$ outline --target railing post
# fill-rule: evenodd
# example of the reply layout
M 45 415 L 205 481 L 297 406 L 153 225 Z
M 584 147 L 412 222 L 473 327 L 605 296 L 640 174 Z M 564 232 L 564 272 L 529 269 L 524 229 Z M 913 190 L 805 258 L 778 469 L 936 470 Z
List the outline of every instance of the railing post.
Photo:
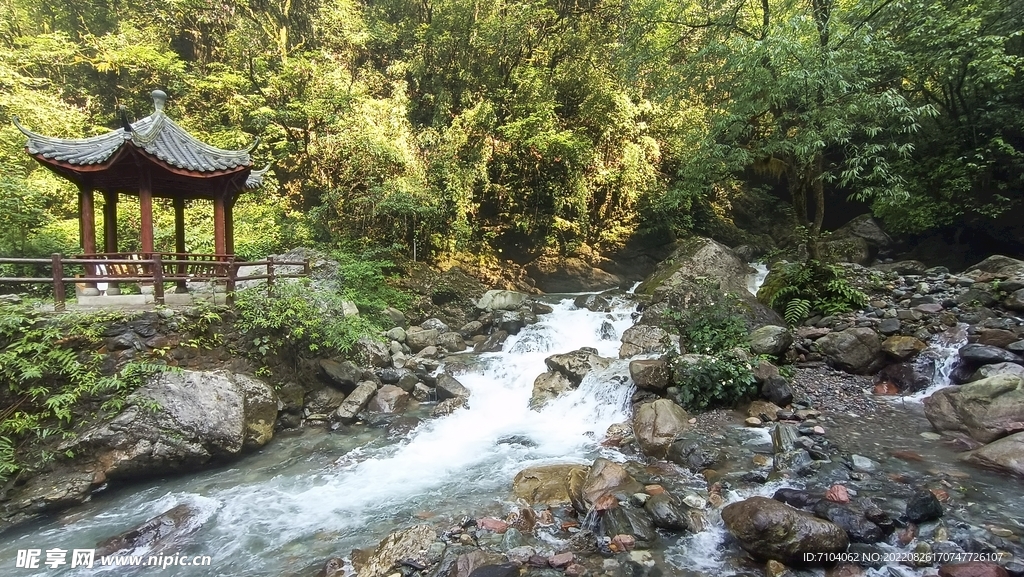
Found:
M 274 261 L 272 256 L 267 256 L 267 289 L 268 297 L 272 296 L 272 287 L 274 283 Z
M 153 277 L 154 299 L 155 303 L 159 305 L 163 305 L 165 301 L 164 296 L 163 276 L 162 265 L 162 258 L 160 253 L 152 253 L 151 257 L 153 264 Z
M 307 257 L 305 260 L 304 258 L 303 272 L 304 276 L 310 276 L 311 272 L 310 260 Z
M 60 253 L 53 253 L 51 258 L 52 268 L 52 275 L 54 286 L 54 311 L 61 312 L 65 310 L 65 289 L 63 279 L 64 274 L 63 267 L 62 258 Z
M 234 295 L 236 288 L 236 276 L 237 274 L 236 259 L 233 255 L 229 257 L 227 268 L 226 293 L 225 299 L 228 306 L 232 306 L 234 303 Z

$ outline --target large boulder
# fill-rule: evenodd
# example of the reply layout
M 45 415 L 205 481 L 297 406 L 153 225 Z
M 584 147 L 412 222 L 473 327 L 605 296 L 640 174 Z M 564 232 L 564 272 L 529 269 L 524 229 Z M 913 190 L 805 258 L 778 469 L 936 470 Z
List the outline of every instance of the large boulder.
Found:
M 406 343 L 414 353 L 418 352 L 430 346 L 437 346 L 440 334 L 436 329 L 424 329 L 417 327 L 411 327 L 406 333 Z
M 409 393 L 397 386 L 388 384 L 381 387 L 376 393 L 369 405 L 369 409 L 374 412 L 389 414 L 402 412 L 407 405 L 410 397 Z
M 993 364 L 1007 362 L 1021 364 L 1024 360 L 1021 356 L 1007 350 L 995 346 L 976 343 L 972 343 L 964 346 L 959 349 L 958 354 L 962 361 L 975 366 L 980 365 Z
M 455 378 L 446 373 L 442 373 L 436 377 L 435 389 L 437 393 L 438 400 L 454 398 L 469 398 L 472 392 Z
M 619 358 L 628 358 L 636 355 L 653 353 L 657 354 L 666 353 L 669 347 L 667 332 L 659 327 L 647 325 L 634 325 L 623 332 L 621 340 L 622 344 L 619 351 Z
M 607 368 L 612 360 L 598 356 L 596 349 L 585 347 L 569 353 L 553 355 L 545 359 L 545 364 L 553 371 L 559 372 L 574 384 L 578 386 L 589 372 L 593 370 L 601 370 Z
M 391 355 L 387 345 L 380 341 L 366 337 L 362 337 L 353 344 L 351 355 L 357 364 L 361 366 L 372 367 L 376 368 L 387 367 L 391 365 Z
M 925 415 L 937 431 L 965 432 L 979 442 L 988 443 L 1005 436 L 1024 430 L 1024 379 L 1016 375 L 1001 374 L 957 387 L 948 387 L 940 390 L 924 400 Z
M 669 257 L 658 265 L 654 273 L 647 277 L 635 291 L 639 294 L 656 295 L 674 291 L 682 284 L 697 278 L 706 278 L 717 282 L 722 290 L 738 294 L 747 293 L 747 277 L 754 271 L 749 265 L 728 247 L 709 238 L 696 237 L 679 242 L 677 247 Z
M 398 564 L 404 561 L 410 561 L 426 566 L 426 553 L 431 544 L 438 538 L 434 529 L 427 525 L 418 525 L 410 528 L 394 532 L 381 541 L 372 554 L 364 560 L 355 555 L 353 560 L 357 574 L 361 577 L 385 577 L 395 572 Z
M 660 459 L 665 457 L 671 444 L 681 434 L 690 428 L 689 416 L 684 409 L 669 399 L 660 399 L 653 402 L 644 404 L 637 408 L 634 413 L 632 424 L 634 435 L 644 454 Z
M 653 391 L 662 391 L 667 387 L 670 381 L 670 373 L 667 361 L 663 359 L 649 359 L 647 360 L 634 360 L 629 363 L 629 370 L 630 376 L 637 388 Z
M 340 362 L 328 359 L 320 359 L 319 365 L 322 372 L 333 384 L 345 391 L 351 391 L 361 378 L 363 370 L 350 361 L 346 361 Z
M 922 351 L 927 347 L 926 343 L 914 337 L 908 336 L 894 335 L 887 338 L 881 345 L 882 351 L 894 359 L 900 361 L 905 361 L 916 355 Z
M 536 287 L 545 292 L 573 292 L 598 291 L 615 288 L 623 283 L 623 279 L 596 266 L 607 266 L 607 260 L 595 255 L 588 259 L 575 256 L 564 257 L 558 256 L 541 256 L 525 266 L 526 272 L 536 281 Z
M 588 508 L 592 507 L 606 496 L 611 496 L 620 501 L 624 501 L 634 494 L 643 492 L 644 486 L 633 478 L 622 465 L 603 458 L 598 458 L 594 462 L 582 483 L 580 490 L 583 505 Z M 573 492 L 572 473 L 571 470 L 568 484 L 571 498 Z M 588 511 L 579 511 L 583 514 Z
M 526 293 L 506 290 L 489 290 L 477 301 L 476 306 L 477 308 L 488 311 L 495 310 L 516 310 L 526 302 L 529 297 Z
M 95 555 L 108 556 L 116 553 L 124 554 L 137 549 L 143 549 L 152 554 L 183 545 L 182 540 L 200 528 L 205 519 L 202 511 L 194 505 L 182 503 L 122 533 L 97 543 Z M 210 517 L 208 512 L 205 517 Z
M 786 327 L 771 325 L 766 325 L 755 330 L 749 335 L 750 349 L 753 354 L 758 355 L 764 354 L 771 355 L 780 355 L 786 351 L 793 342 L 793 338 Z
M 836 332 L 832 332 L 815 341 L 818 351 L 825 355 L 835 367 L 848 372 L 860 374 L 866 374 L 877 368 L 881 359 L 881 345 L 878 335 L 871 328 L 856 327 Z
M 579 470 L 586 474 L 587 468 L 577 464 L 554 464 L 529 467 L 519 472 L 513 480 L 512 492 L 517 499 L 522 499 L 532 506 L 537 504 L 556 506 L 570 503 L 568 480 L 571 473 L 575 470 Z
M 30 478 L 23 484 L 10 488 L 0 514 L 0 532 L 12 525 L 30 521 L 45 513 L 69 507 L 86 501 L 97 487 L 108 482 L 126 482 L 157 475 L 195 470 L 206 465 L 230 459 L 270 441 L 277 415 L 278 398 L 273 388 L 250 376 L 224 372 L 179 371 L 156 374 L 129 396 L 123 412 L 101 421 L 59 446 L 59 451 L 74 451 L 75 461 L 57 463 L 51 473 Z
M 1001 255 L 992 255 L 980 262 L 967 268 L 965 272 L 969 273 L 976 272 L 981 272 L 988 273 L 1005 277 L 1024 277 L 1024 261 Z
M 852 262 L 860 264 L 867 264 L 878 250 L 889 247 L 893 242 L 890 236 L 884 231 L 879 223 L 868 213 L 854 218 L 828 236 L 827 240 L 821 242 L 819 248 L 825 260 Z
M 967 462 L 981 467 L 997 469 L 1024 477 L 1024 432 L 1020 432 L 995 441 L 975 450 L 962 454 L 960 458 Z
M 217 460 L 239 455 L 245 447 L 257 448 L 271 439 L 277 412 L 277 396 L 269 385 L 246 375 L 221 372 L 179 371 L 158 374 L 128 397 L 128 405 L 120 414 L 86 431 L 73 441 L 62 445 L 61 450 L 70 450 L 95 459 L 95 464 L 106 478 L 113 479 L 152 475 L 189 469 Z
M 548 371 L 538 376 L 535 380 L 529 405 L 532 410 L 539 410 L 550 401 L 579 386 L 571 381 L 563 373 L 552 371 Z
M 789 506 L 773 499 L 757 496 L 726 506 L 722 511 L 722 518 L 728 531 L 739 541 L 742 548 L 758 558 L 779 561 L 785 564 L 807 564 L 804 553 L 836 553 L 845 551 L 849 544 L 846 532 L 835 524 Z

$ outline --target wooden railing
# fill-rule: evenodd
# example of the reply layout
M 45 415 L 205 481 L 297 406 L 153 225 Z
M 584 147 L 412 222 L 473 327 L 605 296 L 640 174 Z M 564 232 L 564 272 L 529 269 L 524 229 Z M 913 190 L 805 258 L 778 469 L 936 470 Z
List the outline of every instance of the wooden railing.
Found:
M 233 256 L 225 255 L 186 253 L 105 253 L 67 258 L 56 252 L 49 258 L 0 258 L 0 264 L 50 267 L 50 277 L 0 277 L 0 284 L 52 284 L 55 310 L 64 310 L 66 298 L 65 283 L 83 283 L 89 285 L 97 283 L 151 283 L 153 287 L 153 299 L 156 304 L 165 304 L 164 283 L 175 282 L 181 286 L 190 281 L 221 281 L 225 283 L 229 301 L 238 281 L 265 280 L 270 291 L 276 279 L 309 277 L 310 267 L 308 259 L 301 261 L 280 261 L 269 257 L 265 260 L 248 262 L 238 261 Z M 239 267 L 265 266 L 266 274 L 238 276 Z M 281 274 L 275 271 L 275 266 L 303 266 L 302 273 Z M 85 275 L 68 276 L 67 271 L 70 265 L 84 267 Z

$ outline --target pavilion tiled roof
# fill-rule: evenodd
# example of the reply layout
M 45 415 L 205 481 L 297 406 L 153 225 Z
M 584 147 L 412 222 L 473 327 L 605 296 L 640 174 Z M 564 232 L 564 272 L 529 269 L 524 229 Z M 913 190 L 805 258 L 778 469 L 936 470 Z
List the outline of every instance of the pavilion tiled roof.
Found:
M 40 135 L 21 126 L 15 117 L 15 124 L 28 138 L 26 149 L 32 155 L 74 166 L 101 165 L 112 159 L 123 146 L 130 145 L 150 156 L 175 168 L 201 173 L 224 171 L 231 172 L 253 165 L 250 153 L 259 141 L 244 150 L 228 150 L 215 147 L 198 140 L 166 115 L 162 109 L 167 95 L 158 90 L 152 93 L 155 110 L 151 115 L 105 134 L 81 139 L 64 139 Z M 258 188 L 268 167 L 261 170 L 252 170 L 246 179 L 245 188 Z

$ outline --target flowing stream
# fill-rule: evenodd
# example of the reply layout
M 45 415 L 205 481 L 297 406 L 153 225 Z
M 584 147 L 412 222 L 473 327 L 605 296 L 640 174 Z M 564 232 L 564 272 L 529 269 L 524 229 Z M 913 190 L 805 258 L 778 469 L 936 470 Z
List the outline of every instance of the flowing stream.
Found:
M 602 356 L 616 358 L 622 332 L 632 324 L 630 303 L 615 298 L 612 313 L 598 313 L 574 308 L 571 298 L 553 302 L 554 311 L 507 340 L 501 353 L 454 355 L 471 368 L 456 377 L 472 392 L 468 407 L 444 418 L 424 420 L 410 430 L 414 416 L 401 416 L 385 428 L 352 428 L 360 432 L 309 430 L 279 436 L 261 451 L 221 469 L 151 482 L 102 495 L 51 522 L 5 535 L 0 544 L 0 559 L 14 559 L 18 549 L 91 548 L 99 541 L 122 532 L 180 503 L 190 503 L 199 510 L 195 533 L 171 553 L 212 556 L 211 575 L 280 575 L 302 570 L 333 556 L 345 556 L 354 548 L 371 547 L 390 531 L 436 517 L 457 519 L 459 515 L 505 514 L 513 476 L 526 466 L 549 462 L 588 462 L 607 451 L 609 457 L 623 459 L 598 445 L 609 425 L 627 421 L 632 388 L 626 361 L 615 361 L 607 370 L 589 375 L 578 389 L 552 402 L 538 412 L 528 409 L 534 378 L 545 370 L 544 357 L 588 346 L 596 348 Z M 62 567 L 46 575 L 87 575 L 105 570 Z M 163 575 L 197 575 L 195 567 L 168 567 Z M 151 570 L 107 567 L 119 574 Z M 151 551 L 133 551 L 134 555 L 148 555 Z

